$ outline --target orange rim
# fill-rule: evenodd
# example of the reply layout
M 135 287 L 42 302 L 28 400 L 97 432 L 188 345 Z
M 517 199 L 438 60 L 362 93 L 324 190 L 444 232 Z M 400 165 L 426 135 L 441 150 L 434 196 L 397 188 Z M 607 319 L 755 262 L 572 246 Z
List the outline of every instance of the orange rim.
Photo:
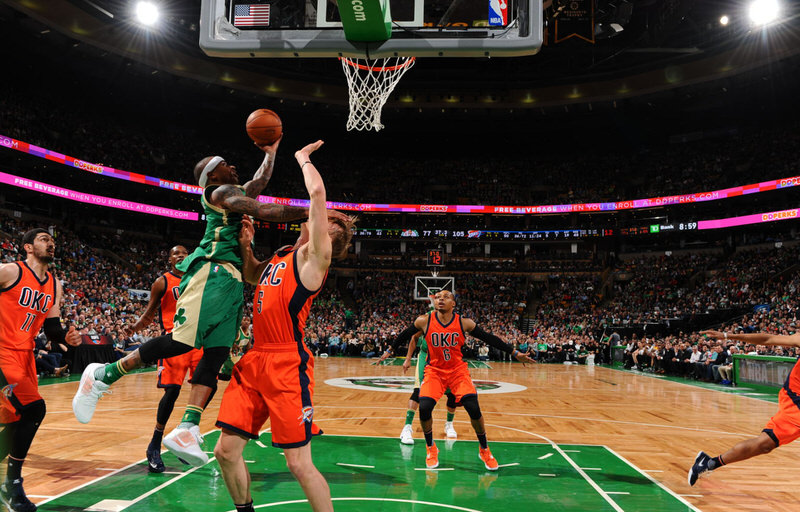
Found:
M 359 63 L 349 58 L 339 57 L 338 58 L 352 67 L 367 71 L 375 71 L 380 72 L 395 71 L 406 67 L 410 65 L 415 61 L 416 57 L 409 57 L 407 61 L 401 64 L 396 65 L 392 66 L 368 66 Z

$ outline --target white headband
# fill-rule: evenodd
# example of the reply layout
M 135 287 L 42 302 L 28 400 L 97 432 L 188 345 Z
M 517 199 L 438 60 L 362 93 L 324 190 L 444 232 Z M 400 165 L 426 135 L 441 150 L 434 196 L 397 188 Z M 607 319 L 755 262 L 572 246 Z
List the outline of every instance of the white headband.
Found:
M 208 178 L 208 174 L 214 170 L 218 164 L 225 160 L 219 156 L 214 156 L 206 165 L 203 170 L 199 178 L 198 183 L 201 188 L 205 188 Z

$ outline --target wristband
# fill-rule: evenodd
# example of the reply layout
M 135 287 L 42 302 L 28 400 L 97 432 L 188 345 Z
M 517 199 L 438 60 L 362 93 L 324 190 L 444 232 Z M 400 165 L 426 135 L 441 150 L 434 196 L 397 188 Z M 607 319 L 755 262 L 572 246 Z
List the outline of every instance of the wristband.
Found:
M 302 164 L 301 165 L 301 170 L 303 169 L 306 164 L 311 164 L 311 162 L 310 161 L 306 161 Z
M 516 357 L 520 352 L 516 349 L 514 349 L 512 353 L 512 357 Z

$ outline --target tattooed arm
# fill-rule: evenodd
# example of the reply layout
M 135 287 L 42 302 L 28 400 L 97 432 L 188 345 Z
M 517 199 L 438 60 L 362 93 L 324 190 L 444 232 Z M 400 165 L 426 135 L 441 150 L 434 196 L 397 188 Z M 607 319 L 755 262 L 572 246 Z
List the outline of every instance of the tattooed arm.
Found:
M 260 145 L 256 144 L 261 150 L 265 152 L 265 156 L 264 160 L 255 173 L 253 179 L 244 184 L 245 192 L 246 197 L 255 198 L 261 193 L 268 183 L 272 175 L 277 151 L 280 141 L 280 139 L 271 145 Z
M 287 222 L 302 219 L 308 216 L 308 209 L 306 208 L 274 204 L 261 203 L 255 199 L 245 196 L 239 187 L 229 185 L 221 185 L 210 194 L 210 202 L 216 206 L 231 211 L 250 215 L 267 221 L 278 222 Z

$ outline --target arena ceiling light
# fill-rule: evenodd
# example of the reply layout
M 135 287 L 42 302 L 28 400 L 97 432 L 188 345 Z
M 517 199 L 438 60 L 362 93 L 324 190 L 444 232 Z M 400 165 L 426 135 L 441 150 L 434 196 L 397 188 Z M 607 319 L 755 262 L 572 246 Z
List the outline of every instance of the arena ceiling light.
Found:
M 729 24 L 730 20 L 729 16 L 725 15 L 724 15 L 720 17 L 719 22 L 722 26 L 726 26 Z
M 143 25 L 148 26 L 153 26 L 158 21 L 159 15 L 159 9 L 157 5 L 148 1 L 139 1 L 136 5 L 135 12 L 137 21 Z
M 780 11 L 780 5 L 778 0 L 753 0 L 748 10 L 749 18 L 755 25 L 762 26 L 766 25 L 774 21 L 778 18 Z

